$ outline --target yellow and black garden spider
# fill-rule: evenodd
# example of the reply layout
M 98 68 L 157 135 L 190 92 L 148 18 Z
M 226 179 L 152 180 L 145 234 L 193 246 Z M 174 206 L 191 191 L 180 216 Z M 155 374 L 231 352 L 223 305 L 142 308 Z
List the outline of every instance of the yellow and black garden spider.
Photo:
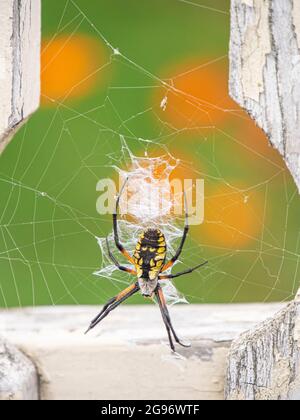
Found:
M 194 267 L 175 274 L 161 274 L 174 265 L 181 253 L 189 230 L 187 205 L 185 200 L 185 225 L 182 238 L 178 249 L 174 256 L 166 263 L 166 252 L 167 250 L 165 237 L 161 230 L 150 228 L 143 231 L 140 236 L 135 249 L 133 257 L 126 251 L 120 242 L 118 232 L 118 217 L 117 217 L 120 199 L 126 183 L 125 182 L 116 200 L 115 211 L 113 215 L 113 228 L 115 244 L 118 249 L 124 256 L 136 269 L 133 269 L 120 265 L 112 253 L 107 238 L 106 241 L 109 257 L 118 269 L 126 272 L 137 277 L 137 281 L 115 296 L 106 303 L 101 311 L 91 322 L 87 332 L 93 328 L 109 314 L 114 309 L 132 295 L 139 291 L 145 297 L 151 297 L 155 295 L 159 305 L 162 316 L 167 331 L 171 350 L 175 351 L 172 334 L 176 342 L 184 347 L 190 346 L 181 342 L 173 328 L 165 298 L 159 281 L 172 279 L 183 275 L 188 274 L 205 265 L 209 261 L 206 261 Z

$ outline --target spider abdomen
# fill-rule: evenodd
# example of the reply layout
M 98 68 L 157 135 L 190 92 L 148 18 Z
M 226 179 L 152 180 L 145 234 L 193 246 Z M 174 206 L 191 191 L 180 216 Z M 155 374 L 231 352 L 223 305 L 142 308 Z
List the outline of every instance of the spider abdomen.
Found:
M 156 279 L 161 270 L 166 258 L 166 243 L 164 234 L 158 229 L 147 229 L 141 234 L 137 243 L 134 254 L 134 259 L 136 266 L 138 278 L 142 278 L 152 280 Z

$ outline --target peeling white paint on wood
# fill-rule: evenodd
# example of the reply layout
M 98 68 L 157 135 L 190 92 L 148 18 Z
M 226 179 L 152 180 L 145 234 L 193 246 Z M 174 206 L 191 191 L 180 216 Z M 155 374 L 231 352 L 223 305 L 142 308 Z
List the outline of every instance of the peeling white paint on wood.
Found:
M 284 158 L 300 190 L 300 48 L 300 2 L 293 0 L 231 0 L 231 7 L 230 72 L 230 94 L 252 117 L 261 128 L 265 131 L 273 146 L 277 148 Z
M 300 321 L 300 299 L 296 298 L 295 301 L 290 304 L 271 319 L 263 323 L 258 327 L 251 331 L 243 334 L 233 342 L 228 358 L 228 364 L 226 386 L 225 392 L 227 400 L 289 400 L 300 399 Z
M 243 3 L 251 7 L 253 7 L 253 1 L 255 0 L 242 0 L 242 4 Z
M 261 94 L 264 88 L 264 83 L 263 79 L 264 75 L 264 69 L 266 57 L 271 51 L 271 39 L 268 29 L 269 7 L 269 2 L 265 1 L 255 0 L 255 7 L 253 4 L 249 10 L 254 11 L 251 15 L 249 11 L 249 19 L 252 21 L 249 24 L 245 33 L 244 46 L 242 50 L 242 54 L 241 69 L 242 75 L 241 79 L 243 92 L 245 96 L 258 102 Z
M 34 365 L 29 359 L 13 346 L 0 339 L 0 400 L 38 400 L 39 396 L 38 376 Z
M 38 108 L 40 95 L 40 31 L 41 19 L 40 0 L 1 0 L 0 13 L 0 154 L 8 142 L 16 127 Z
M 297 43 L 299 47 L 300 45 L 300 2 L 296 0 L 294 0 L 293 3 L 293 22 L 295 27 L 295 31 L 297 36 Z

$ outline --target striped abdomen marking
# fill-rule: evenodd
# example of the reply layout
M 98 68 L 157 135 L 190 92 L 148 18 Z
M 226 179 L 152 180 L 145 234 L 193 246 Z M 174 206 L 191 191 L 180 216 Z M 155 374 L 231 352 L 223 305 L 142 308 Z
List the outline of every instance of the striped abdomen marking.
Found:
M 157 229 L 147 229 L 141 234 L 138 242 L 135 249 L 134 255 L 134 259 L 137 271 L 138 277 L 152 280 L 156 279 L 165 261 L 166 257 L 166 244 L 165 237 L 161 231 Z

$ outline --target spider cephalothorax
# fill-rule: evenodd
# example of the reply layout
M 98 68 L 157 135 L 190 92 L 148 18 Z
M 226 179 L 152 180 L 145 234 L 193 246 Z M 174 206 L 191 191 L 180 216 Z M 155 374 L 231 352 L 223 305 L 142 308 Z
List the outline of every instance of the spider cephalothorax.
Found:
M 140 291 L 143 296 L 148 297 L 155 296 L 159 305 L 161 312 L 167 331 L 171 349 L 175 352 L 175 349 L 172 338 L 172 333 L 176 342 L 183 346 L 187 346 L 180 341 L 173 328 L 163 292 L 160 284 L 160 280 L 168 280 L 190 273 L 199 268 L 207 263 L 206 261 L 192 268 L 190 268 L 176 274 L 161 274 L 171 267 L 178 260 L 184 245 L 189 228 L 187 210 L 185 215 L 186 221 L 183 233 L 179 247 L 174 256 L 166 263 L 166 255 L 167 249 L 165 235 L 158 229 L 150 228 L 143 231 L 140 235 L 133 256 L 126 251 L 120 242 L 118 234 L 118 229 L 117 216 L 120 198 L 125 185 L 124 185 L 116 201 L 115 213 L 113 215 L 113 227 L 115 244 L 118 249 L 124 256 L 135 268 L 133 269 L 120 265 L 110 249 L 108 241 L 106 241 L 109 255 L 113 263 L 121 270 L 136 276 L 137 280 L 131 285 L 107 302 L 101 311 L 92 321 L 87 331 L 93 328 L 123 301 L 137 292 Z

